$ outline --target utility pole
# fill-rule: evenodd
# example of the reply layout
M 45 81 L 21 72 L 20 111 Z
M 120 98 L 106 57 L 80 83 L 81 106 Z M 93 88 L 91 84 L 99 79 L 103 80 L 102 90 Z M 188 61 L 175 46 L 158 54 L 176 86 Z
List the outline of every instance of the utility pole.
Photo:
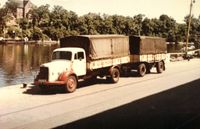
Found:
M 191 0 L 190 6 L 189 19 L 188 24 L 187 35 L 186 40 L 185 53 L 187 58 L 188 50 L 188 45 L 190 34 L 191 18 L 192 16 L 191 15 L 192 11 L 193 3 L 195 3 L 195 0 Z

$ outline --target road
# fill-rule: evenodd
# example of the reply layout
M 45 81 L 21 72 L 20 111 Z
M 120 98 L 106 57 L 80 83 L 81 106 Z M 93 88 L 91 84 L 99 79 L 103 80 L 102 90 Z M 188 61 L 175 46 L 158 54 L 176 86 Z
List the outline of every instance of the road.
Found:
M 32 128 L 30 129 L 54 128 L 102 128 L 131 128 L 135 127 L 140 128 L 169 128 L 176 128 L 189 127 L 196 124 L 196 126 L 200 127 L 198 124 L 200 120 L 200 96 L 199 92 L 200 78 L 200 59 L 193 59 L 189 61 L 185 61 L 171 62 L 166 64 L 166 70 L 161 74 L 157 74 L 154 68 L 151 73 L 143 77 L 137 77 L 133 72 L 133 75 L 129 77 L 121 77 L 119 82 L 116 84 L 108 84 L 105 80 L 99 79 L 94 83 L 88 84 L 84 82 L 81 82 L 80 87 L 73 93 L 69 94 L 63 93 L 61 88 L 52 88 L 48 91 L 44 92 L 40 91 L 38 87 L 29 86 L 25 88 L 20 85 L 5 87 L 0 89 L 0 128 L 5 129 L 12 128 L 23 129 Z

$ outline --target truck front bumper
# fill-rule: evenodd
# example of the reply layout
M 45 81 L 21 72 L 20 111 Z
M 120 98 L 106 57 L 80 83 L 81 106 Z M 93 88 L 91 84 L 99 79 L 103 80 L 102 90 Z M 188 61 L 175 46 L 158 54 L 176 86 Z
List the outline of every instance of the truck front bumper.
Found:
M 49 85 L 47 86 L 56 85 L 62 85 L 66 84 L 65 81 L 55 81 L 51 82 L 47 81 L 34 81 L 33 85 L 38 85 L 36 86 L 41 85 Z

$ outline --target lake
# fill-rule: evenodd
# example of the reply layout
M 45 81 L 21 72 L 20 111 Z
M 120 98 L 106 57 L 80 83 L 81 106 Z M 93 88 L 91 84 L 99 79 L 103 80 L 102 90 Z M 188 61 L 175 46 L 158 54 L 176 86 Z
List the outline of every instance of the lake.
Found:
M 47 62 L 51 60 L 51 55 L 52 51 L 58 47 L 58 45 L 50 45 L 26 44 L 8 44 L 6 45 L 0 45 L 0 87 L 8 86 L 16 84 L 27 83 L 33 82 L 34 78 L 39 70 L 39 66 L 42 64 Z

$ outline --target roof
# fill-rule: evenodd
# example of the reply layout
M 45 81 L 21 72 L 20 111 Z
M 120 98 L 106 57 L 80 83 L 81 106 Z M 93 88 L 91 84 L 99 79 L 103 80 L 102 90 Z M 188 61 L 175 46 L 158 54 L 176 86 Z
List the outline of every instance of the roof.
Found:
M 132 37 L 136 37 L 142 39 L 165 39 L 161 37 L 146 36 L 141 36 L 135 35 L 133 36 L 129 36 Z
M 80 37 L 93 38 L 112 38 L 123 37 L 127 37 L 124 35 L 113 35 L 115 34 L 112 35 L 108 34 L 110 35 L 80 35 L 76 37 Z
M 63 48 L 58 48 L 54 50 L 54 52 L 57 51 L 83 51 L 83 49 L 82 48 L 72 47 L 65 47 Z
M 16 7 L 20 8 L 24 8 L 24 3 L 25 1 L 25 5 L 30 1 L 28 0 L 23 1 L 25 0 L 16 0 L 16 2 L 18 6 Z
M 17 6 L 19 8 L 23 8 L 24 7 L 23 3 L 24 2 L 20 0 L 16 0 Z

